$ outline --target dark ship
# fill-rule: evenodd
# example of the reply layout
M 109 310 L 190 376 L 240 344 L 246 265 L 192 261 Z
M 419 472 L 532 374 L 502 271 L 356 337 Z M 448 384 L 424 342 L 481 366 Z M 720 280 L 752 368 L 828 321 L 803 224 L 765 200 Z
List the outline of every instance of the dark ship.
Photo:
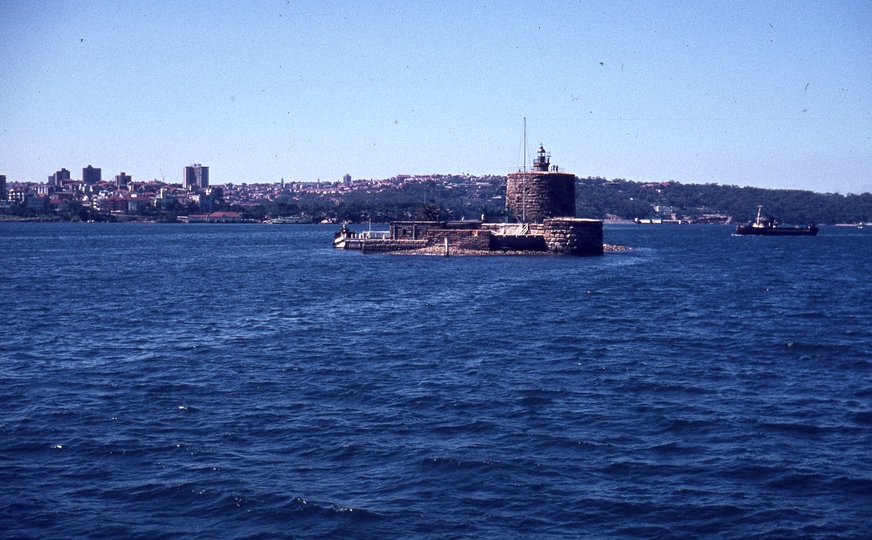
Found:
M 815 224 L 803 226 L 781 226 L 776 223 L 775 218 L 762 217 L 762 206 L 758 206 L 758 210 L 756 220 L 752 223 L 736 226 L 736 235 L 782 236 L 814 236 L 818 234 L 818 229 Z

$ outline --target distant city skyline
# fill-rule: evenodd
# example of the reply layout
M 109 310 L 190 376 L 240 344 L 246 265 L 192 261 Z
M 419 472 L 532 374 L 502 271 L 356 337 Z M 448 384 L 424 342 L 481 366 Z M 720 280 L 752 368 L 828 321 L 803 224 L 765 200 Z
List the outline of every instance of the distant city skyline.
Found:
M 774 2 L 696 4 L 644 1 L 621 4 L 600 1 L 560 2 L 419 3 L 340 1 L 267 1 L 256 5 L 130 2 L 110 6 L 93 0 L 55 2 L 0 0 L 0 78 L 0 172 L 11 182 L 43 182 L 53 171 L 92 166 L 108 171 L 125 171 L 135 179 L 177 182 L 179 168 L 196 161 L 209 164 L 219 183 L 305 182 L 431 174 L 505 175 L 522 162 L 522 121 L 528 119 L 528 157 L 543 142 L 561 169 L 579 175 L 653 182 L 710 183 L 844 193 L 872 192 L 872 3 Z M 190 32 L 191 20 L 209 31 Z

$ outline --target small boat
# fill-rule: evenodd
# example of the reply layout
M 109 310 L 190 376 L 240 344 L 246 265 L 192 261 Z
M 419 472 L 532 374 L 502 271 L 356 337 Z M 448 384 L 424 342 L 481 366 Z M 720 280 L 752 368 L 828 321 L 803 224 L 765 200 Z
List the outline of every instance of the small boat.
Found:
M 803 226 L 781 226 L 776 223 L 775 218 L 762 217 L 762 206 L 758 206 L 758 210 L 756 220 L 752 223 L 736 226 L 736 235 L 782 236 L 815 236 L 818 232 L 818 228 L 814 224 Z
M 369 240 L 376 240 L 385 241 L 391 239 L 391 231 L 372 231 L 370 226 L 370 230 L 357 233 L 351 229 L 344 223 L 334 235 L 333 246 L 340 249 L 362 249 L 365 243 Z
M 343 249 L 347 249 L 352 241 L 358 240 L 357 233 L 344 224 L 339 228 L 341 229 L 334 234 L 333 245 L 336 248 Z

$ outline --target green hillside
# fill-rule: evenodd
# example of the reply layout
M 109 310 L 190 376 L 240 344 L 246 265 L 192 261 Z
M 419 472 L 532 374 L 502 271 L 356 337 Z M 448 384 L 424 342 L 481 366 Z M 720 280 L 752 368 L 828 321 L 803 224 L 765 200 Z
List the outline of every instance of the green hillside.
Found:
M 630 219 L 639 218 L 668 218 L 673 216 L 692 221 L 718 221 L 724 219 L 743 222 L 754 218 L 758 205 L 763 205 L 764 211 L 784 223 L 813 223 L 826 224 L 872 222 L 872 194 L 852 195 L 824 194 L 800 190 L 778 190 L 710 184 L 701 185 L 673 182 L 652 184 L 600 178 L 585 178 L 577 181 L 577 215 L 586 217 Z

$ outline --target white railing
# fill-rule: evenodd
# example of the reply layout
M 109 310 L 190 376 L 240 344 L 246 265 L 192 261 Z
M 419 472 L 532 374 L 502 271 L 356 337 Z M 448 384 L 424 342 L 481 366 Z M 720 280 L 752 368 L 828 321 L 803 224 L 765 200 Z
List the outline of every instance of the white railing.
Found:
M 521 236 L 529 234 L 529 226 L 525 222 L 520 224 L 508 224 L 500 226 L 494 234 L 501 236 Z
M 390 231 L 364 231 L 360 233 L 359 232 L 358 237 L 362 239 L 378 239 L 385 240 L 390 239 Z

